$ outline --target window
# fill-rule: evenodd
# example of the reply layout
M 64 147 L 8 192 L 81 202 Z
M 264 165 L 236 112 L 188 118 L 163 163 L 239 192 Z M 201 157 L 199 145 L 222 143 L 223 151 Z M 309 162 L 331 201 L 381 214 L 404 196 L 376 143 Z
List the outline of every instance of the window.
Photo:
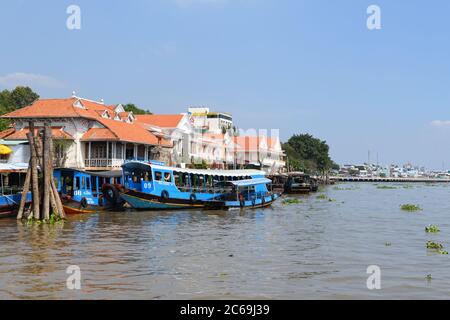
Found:
M 85 189 L 85 177 L 82 177 L 81 181 L 81 185 L 82 189 Z
M 169 172 L 165 172 L 164 175 L 164 181 L 167 182 L 171 182 L 172 178 L 171 180 L 171 173 Z
M 155 176 L 155 181 L 161 181 L 162 179 L 162 172 L 160 171 L 156 171 L 154 172 Z
M 75 180 L 75 188 L 73 189 L 77 190 L 80 190 L 80 177 L 76 177 Z

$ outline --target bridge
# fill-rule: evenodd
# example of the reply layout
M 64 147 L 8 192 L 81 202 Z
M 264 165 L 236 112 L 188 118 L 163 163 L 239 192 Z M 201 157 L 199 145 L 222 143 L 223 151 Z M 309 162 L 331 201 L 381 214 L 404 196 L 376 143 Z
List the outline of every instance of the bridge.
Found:
M 390 177 L 361 177 L 347 176 L 343 177 L 339 176 L 331 176 L 328 180 L 335 182 L 392 182 L 415 183 L 450 183 L 450 179 L 434 178 L 425 178 L 421 177 L 417 178 L 411 177 L 404 177 L 400 178 Z

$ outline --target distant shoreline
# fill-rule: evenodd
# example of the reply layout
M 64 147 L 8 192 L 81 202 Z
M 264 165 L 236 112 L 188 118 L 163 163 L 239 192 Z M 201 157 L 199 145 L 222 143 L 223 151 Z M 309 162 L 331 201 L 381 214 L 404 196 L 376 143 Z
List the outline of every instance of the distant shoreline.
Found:
M 384 177 L 386 178 L 380 177 L 351 177 L 329 176 L 329 180 L 336 182 L 393 182 L 416 183 L 450 183 L 450 179 L 428 178 L 404 178 Z

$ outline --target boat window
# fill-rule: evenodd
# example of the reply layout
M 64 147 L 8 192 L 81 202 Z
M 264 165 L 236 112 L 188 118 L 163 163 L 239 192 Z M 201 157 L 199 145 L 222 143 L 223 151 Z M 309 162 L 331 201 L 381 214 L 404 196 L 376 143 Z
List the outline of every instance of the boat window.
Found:
M 90 178 L 91 177 L 87 177 L 86 180 L 86 187 L 89 191 L 91 189 Z
M 80 177 L 76 177 L 75 180 L 75 188 L 73 189 L 77 190 L 80 190 Z
M 167 182 L 171 182 L 171 173 L 169 172 L 165 172 L 164 175 L 164 181 Z
M 85 179 L 84 175 L 81 179 L 81 185 L 82 189 L 85 189 Z
M 97 181 L 98 177 L 93 177 L 92 184 L 92 190 L 95 194 L 96 193 L 98 192 L 97 185 Z
M 146 171 L 144 174 L 144 181 L 152 181 L 151 171 Z
M 155 181 L 161 181 L 162 179 L 162 172 L 160 171 L 156 171 L 154 172 L 155 176 Z

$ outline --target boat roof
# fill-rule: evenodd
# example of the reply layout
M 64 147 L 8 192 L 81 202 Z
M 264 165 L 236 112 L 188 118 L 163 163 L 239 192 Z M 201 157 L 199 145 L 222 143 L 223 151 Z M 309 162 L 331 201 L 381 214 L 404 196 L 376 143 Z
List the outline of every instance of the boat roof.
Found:
M 141 165 L 149 166 L 154 169 L 159 170 L 169 170 L 184 173 L 203 175 L 224 176 L 235 177 L 250 176 L 254 176 L 258 175 L 265 176 L 266 173 L 264 171 L 248 169 L 240 170 L 227 170 L 205 169 L 189 169 L 173 167 L 163 166 L 149 163 L 145 162 L 135 161 L 124 163 L 123 167 Z
M 56 172 L 56 170 L 65 171 L 69 171 L 78 172 L 86 174 L 93 176 L 104 177 L 120 177 L 122 176 L 122 172 L 121 170 L 101 171 L 96 172 L 83 170 L 71 168 L 58 168 L 60 169 L 55 169 Z
M 28 169 L 28 163 L 0 163 L 0 172 L 8 173 L 9 172 L 26 172 Z
M 234 181 L 230 181 L 231 184 L 235 186 L 240 187 L 252 186 L 262 184 L 272 183 L 272 181 L 270 179 L 266 178 L 257 178 L 255 179 L 251 179 Z

